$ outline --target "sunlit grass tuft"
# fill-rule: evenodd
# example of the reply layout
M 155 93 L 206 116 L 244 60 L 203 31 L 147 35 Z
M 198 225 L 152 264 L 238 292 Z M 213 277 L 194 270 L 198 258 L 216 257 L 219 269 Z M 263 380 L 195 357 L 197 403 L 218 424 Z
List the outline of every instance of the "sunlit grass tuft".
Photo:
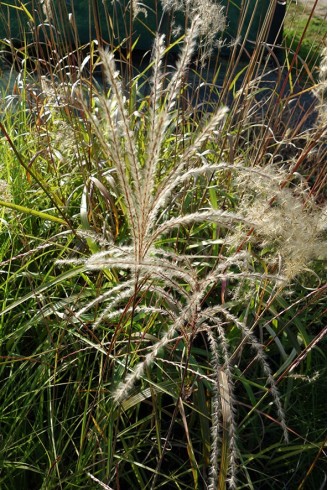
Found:
M 305 120 L 322 102 L 324 78 L 320 87 L 309 77 L 304 86 L 313 95 L 312 104 L 299 113 L 298 75 L 308 69 L 304 64 L 290 69 L 289 58 L 273 69 L 259 42 L 248 64 L 241 66 L 235 51 L 228 60 L 224 76 L 210 65 L 193 63 L 204 27 L 199 20 L 199 8 L 191 9 L 196 15 L 181 39 L 179 55 L 171 54 L 172 46 L 160 35 L 155 36 L 150 61 L 138 71 L 129 69 L 129 59 L 118 60 L 117 51 L 91 43 L 90 55 L 78 49 L 70 54 L 77 62 L 75 66 L 56 49 L 46 75 L 37 59 L 25 59 L 13 93 L 9 84 L 5 92 L 6 112 L 1 120 L 0 217 L 0 260 L 2 311 L 0 318 L 0 397 L 2 488 L 182 488 L 281 488 L 281 484 L 317 489 L 323 482 L 325 423 L 323 410 L 325 278 L 323 272 L 325 244 L 323 210 L 325 179 L 324 116 L 306 127 Z M 26 61 L 41 70 L 31 77 Z

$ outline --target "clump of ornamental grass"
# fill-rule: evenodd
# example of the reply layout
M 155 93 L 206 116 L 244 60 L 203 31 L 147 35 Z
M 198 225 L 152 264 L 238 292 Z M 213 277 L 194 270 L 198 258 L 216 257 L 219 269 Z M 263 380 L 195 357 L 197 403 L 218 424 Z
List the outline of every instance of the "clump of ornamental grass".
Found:
M 264 281 L 272 282 L 275 287 L 281 287 L 302 270 L 321 249 L 319 220 L 309 204 L 303 204 L 291 189 L 282 188 L 270 170 L 217 161 L 209 146 L 224 129 L 227 108 L 218 106 L 209 117 L 190 125 L 192 130 L 184 132 L 179 114 L 179 100 L 184 88 L 184 77 L 195 48 L 198 31 L 197 17 L 187 32 L 175 71 L 168 77 L 161 66 L 165 50 L 163 37 L 157 36 L 154 44 L 149 99 L 132 112 L 111 52 L 100 51 L 101 62 L 109 85 L 108 95 L 100 95 L 96 113 L 83 103 L 95 137 L 102 148 L 106 164 L 97 177 L 107 181 L 107 190 L 101 191 L 118 199 L 126 220 L 124 236 L 120 237 L 107 230 L 106 238 L 87 231 L 77 230 L 77 234 L 93 243 L 99 251 L 86 258 L 61 259 L 57 264 L 72 264 L 92 273 L 99 271 L 122 275 L 116 285 L 102 291 L 93 299 L 74 311 L 75 320 L 82 324 L 94 317 L 91 327 L 95 334 L 109 330 L 122 315 L 129 315 L 129 336 L 135 336 L 134 317 L 140 315 L 153 316 L 158 337 L 155 342 L 124 351 L 124 378 L 110 394 L 116 404 L 126 406 L 137 384 L 142 392 L 157 381 L 152 377 L 152 368 L 180 338 L 188 352 L 199 334 L 205 334 L 208 342 L 213 374 L 211 378 L 212 404 L 212 438 L 209 488 L 217 488 L 218 482 L 227 480 L 231 489 L 237 486 L 238 437 L 236 431 L 235 413 L 237 400 L 234 394 L 234 352 L 226 335 L 226 325 L 232 325 L 241 333 L 242 344 L 250 346 L 266 377 L 267 388 L 273 398 L 285 440 L 288 436 L 284 412 L 272 371 L 262 345 L 252 328 L 239 318 L 221 301 L 208 306 L 206 300 L 211 291 L 228 283 L 235 285 L 241 282 L 251 288 Z M 244 197 L 232 211 L 213 207 L 206 196 L 210 182 L 228 175 L 236 182 L 236 191 Z M 256 271 L 253 255 L 243 250 L 243 241 L 249 236 L 257 240 L 259 247 L 269 247 L 270 255 L 261 257 L 267 264 L 267 271 Z M 216 243 L 211 235 L 213 229 L 220 229 L 222 247 L 216 257 L 203 256 L 204 237 L 208 247 Z M 190 237 L 192 248 L 178 245 L 185 235 Z M 164 442 L 162 455 L 156 467 L 156 475 L 160 470 L 167 446 Z M 311 248 L 303 245 L 301 235 L 313 238 Z M 183 204 L 187 194 L 195 211 L 191 212 Z M 272 266 L 282 260 L 282 268 Z M 184 376 L 188 373 L 188 361 Z M 243 232 L 236 238 L 239 229 Z M 180 390 L 178 400 L 183 396 Z
M 30 370 L 33 390 L 26 386 L 23 393 L 31 393 L 32 407 L 24 408 L 24 417 L 32 426 L 41 447 L 30 450 L 25 438 L 19 446 L 13 436 L 5 445 L 10 458 L 40 461 L 32 470 L 44 474 L 43 451 L 46 447 L 50 467 L 42 483 L 50 488 L 78 483 L 82 489 L 87 476 L 105 489 L 117 484 L 143 488 L 185 484 L 192 488 L 238 488 L 243 473 L 251 481 L 242 453 L 248 455 L 247 442 L 240 436 L 252 413 L 260 413 L 265 399 L 268 419 L 280 431 L 276 438 L 288 440 L 286 415 L 278 387 L 275 362 L 266 352 L 265 328 L 258 329 L 263 316 L 271 326 L 272 304 L 277 297 L 285 312 L 291 307 L 283 302 L 283 290 L 323 254 L 323 221 L 306 182 L 297 180 L 287 165 L 278 166 L 270 152 L 277 143 L 275 131 L 263 123 L 260 134 L 270 134 L 272 146 L 262 149 L 253 142 L 240 147 L 241 131 L 248 131 L 258 85 L 246 81 L 232 111 L 220 103 L 211 103 L 212 112 L 199 112 L 187 101 L 187 72 L 196 48 L 199 34 L 207 36 L 198 16 L 201 7 L 214 2 L 164 2 L 167 8 L 187 7 L 194 20 L 187 32 L 174 71 L 166 66 L 164 37 L 156 35 L 152 54 L 148 96 L 138 94 L 138 76 L 127 88 L 117 68 L 113 52 L 100 48 L 98 60 L 106 77 L 107 86 L 103 93 L 92 87 L 87 98 L 82 95 L 89 83 L 51 83 L 42 78 L 41 111 L 36 121 L 37 153 L 34 141 L 27 141 L 33 154 L 41 155 L 41 163 L 32 157 L 25 174 L 30 183 L 29 169 L 36 176 L 52 174 L 50 181 L 44 180 L 44 186 L 60 210 L 72 211 L 72 219 L 59 221 L 69 229 L 26 250 L 19 257 L 27 261 L 22 273 L 32 291 L 17 299 L 4 311 L 9 312 L 35 297 L 38 308 L 23 327 L 29 345 L 34 343 L 30 330 L 41 340 L 32 357 L 23 356 L 21 366 Z M 34 253 L 41 253 L 40 270 L 47 271 L 45 283 L 33 289 Z M 284 344 L 270 326 L 270 334 L 287 361 Z M 239 413 L 246 403 L 240 385 L 246 385 L 247 413 L 244 419 Z M 17 392 L 7 393 L 9 408 Z M 9 334 L 6 345 L 17 345 Z M 46 202 L 53 213 L 53 202 Z M 22 375 L 19 369 L 12 379 Z
M 85 240 L 93 253 L 86 257 L 75 257 L 59 260 L 56 264 L 71 264 L 89 275 L 101 271 L 113 284 L 82 304 L 78 301 L 69 306 L 75 325 L 89 324 L 96 337 L 100 334 L 111 343 L 112 334 L 126 316 L 130 319 L 124 337 L 129 337 L 130 350 L 124 347 L 116 362 L 114 358 L 112 370 L 122 370 L 120 356 L 124 355 L 123 379 L 109 395 L 116 406 L 126 406 L 131 400 L 136 386 L 145 393 L 148 383 L 157 385 L 152 376 L 153 368 L 177 342 L 182 342 L 189 354 L 183 362 L 182 381 L 177 397 L 177 408 L 183 399 L 184 381 L 190 370 L 188 358 L 195 340 L 202 334 L 207 339 L 212 373 L 209 378 L 211 394 L 211 444 L 209 474 L 209 489 L 228 482 L 231 488 L 237 488 L 238 468 L 238 447 L 234 363 L 242 345 L 249 345 L 266 378 L 266 388 L 273 398 L 285 441 L 288 437 L 284 412 L 273 374 L 262 344 L 251 327 L 234 313 L 222 298 L 219 302 L 206 301 L 212 291 L 230 284 L 232 296 L 240 283 L 250 291 L 264 281 L 273 283 L 273 288 L 279 290 L 298 274 L 321 252 L 321 227 L 314 206 L 302 201 L 302 197 L 282 184 L 283 178 L 278 179 L 269 168 L 249 167 L 241 163 L 218 161 L 215 150 L 218 140 L 223 142 L 228 108 L 219 105 L 206 117 L 199 117 L 185 126 L 186 114 L 181 112 L 180 102 L 185 90 L 185 76 L 195 50 L 200 24 L 197 16 L 187 33 L 175 70 L 169 75 L 164 69 L 165 46 L 163 37 L 157 36 L 154 43 L 149 97 L 133 109 L 111 52 L 100 50 L 100 60 L 109 86 L 107 94 L 97 94 L 93 108 L 82 97 L 78 104 L 90 123 L 94 148 L 99 147 L 102 160 L 85 184 L 81 201 L 84 219 L 82 229 L 75 229 L 76 235 Z M 209 194 L 211 182 L 219 184 L 228 177 L 239 197 L 235 206 L 230 210 L 214 206 Z M 94 213 L 90 188 L 96 187 L 106 201 L 109 226 L 104 221 L 102 233 L 94 233 L 88 223 L 90 213 Z M 133 343 L 140 324 L 133 319 L 141 315 L 152 320 L 152 341 Z M 60 87 L 53 90 L 43 79 L 46 115 L 58 110 Z M 57 121 L 52 143 L 56 155 L 68 155 L 67 138 L 60 137 L 62 129 L 67 123 Z M 251 253 L 243 250 L 246 242 L 271 251 L 262 257 L 267 269 L 261 271 Z M 240 345 L 230 345 L 227 333 L 227 326 L 237 329 L 242 340 Z M 156 476 L 160 472 L 167 448 L 165 442 L 156 467 Z M 306 247 L 300 238 L 305 229 L 312 242 L 311 247 Z M 204 247 L 218 250 L 215 257 L 203 252 Z M 118 224 L 124 220 L 124 233 L 119 233 Z M 185 206 L 186 196 L 191 205 Z

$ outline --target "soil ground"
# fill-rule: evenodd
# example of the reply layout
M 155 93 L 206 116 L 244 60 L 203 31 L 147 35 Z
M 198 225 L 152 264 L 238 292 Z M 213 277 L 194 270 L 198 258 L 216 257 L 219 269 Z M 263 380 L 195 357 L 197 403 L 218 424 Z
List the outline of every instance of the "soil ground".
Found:
M 323 18 L 327 17 L 327 0 L 318 0 L 315 9 L 315 15 L 318 16 L 323 17 Z M 308 11 L 312 9 L 315 2 L 315 0 L 298 0 L 294 3 L 298 3 L 304 5 Z

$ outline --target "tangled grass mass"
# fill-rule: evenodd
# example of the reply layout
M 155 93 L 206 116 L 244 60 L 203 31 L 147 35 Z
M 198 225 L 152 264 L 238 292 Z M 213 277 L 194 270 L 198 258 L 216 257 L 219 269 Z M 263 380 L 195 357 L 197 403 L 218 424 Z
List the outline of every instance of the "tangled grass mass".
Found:
M 1 314 L 0 319 L 0 489 L 211 489 L 319 489 L 325 486 L 325 285 L 326 85 L 323 46 L 308 52 L 313 61 L 297 59 L 285 40 L 280 61 L 260 36 L 246 63 L 240 39 L 229 43 L 229 59 L 221 58 L 226 21 L 222 5 L 207 1 L 163 2 L 164 12 L 185 11 L 187 28 L 171 45 L 166 36 L 156 32 L 149 58 L 106 42 L 92 41 L 88 47 L 61 50 L 51 30 L 46 44 L 49 56 L 41 60 L 35 53 L 10 46 L 12 61 L 1 104 L 0 231 Z M 146 20 L 145 6 L 131 1 L 132 14 Z M 43 11 L 51 24 L 51 2 L 44 2 Z M 268 15 L 272 15 L 274 2 L 269 2 Z

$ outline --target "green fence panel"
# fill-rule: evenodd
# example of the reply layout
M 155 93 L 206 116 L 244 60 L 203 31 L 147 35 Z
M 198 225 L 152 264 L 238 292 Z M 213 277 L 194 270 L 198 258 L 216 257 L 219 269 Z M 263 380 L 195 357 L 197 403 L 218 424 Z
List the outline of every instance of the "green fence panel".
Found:
M 141 12 L 132 21 L 130 2 L 126 0 L 117 1 L 107 0 L 56 0 L 52 1 L 40 0 L 21 1 L 17 0 L 0 1 L 0 38 L 14 39 L 18 43 L 22 43 L 26 40 L 39 39 L 45 31 L 56 30 L 56 40 L 60 34 L 64 42 L 69 39 L 74 40 L 72 24 L 76 24 L 80 44 L 88 43 L 92 39 L 100 38 L 115 45 L 125 44 L 137 42 L 136 47 L 142 50 L 148 50 L 152 44 L 154 33 L 158 30 L 168 35 L 171 28 L 171 18 L 169 13 L 163 14 L 160 0 L 144 0 L 142 3 L 147 12 L 146 16 Z M 271 0 L 223 0 L 217 2 L 223 7 L 226 18 L 226 30 L 219 35 L 228 43 L 238 38 L 243 40 L 247 33 L 248 46 L 251 47 L 257 36 Z M 180 14 L 175 14 L 175 22 L 181 26 L 185 26 L 186 19 Z M 244 19 L 242 31 L 237 31 L 241 15 Z M 132 38 L 128 35 L 133 32 Z

